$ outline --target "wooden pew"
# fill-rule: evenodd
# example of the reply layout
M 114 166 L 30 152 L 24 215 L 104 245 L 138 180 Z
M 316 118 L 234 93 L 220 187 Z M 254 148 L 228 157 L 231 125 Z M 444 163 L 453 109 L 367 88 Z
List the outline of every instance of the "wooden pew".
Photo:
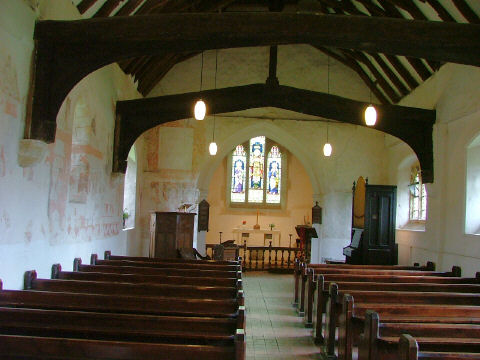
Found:
M 177 268 L 154 268 L 144 267 L 122 266 L 100 265 L 83 265 L 80 258 L 75 258 L 73 267 L 74 271 L 89 272 L 99 272 L 114 273 L 133 274 L 156 275 L 183 276 L 192 277 L 204 277 L 229 278 L 236 277 L 241 278 L 241 271 L 208 270 L 200 269 L 184 269 L 179 264 Z
M 317 270 L 318 272 L 315 277 L 314 272 L 315 270 L 311 268 L 307 268 L 302 278 L 300 301 L 298 308 L 299 315 L 306 316 L 305 323 L 307 327 L 313 327 L 313 318 L 314 296 L 316 287 L 315 278 L 322 274 L 326 276 L 336 274 L 343 275 L 348 278 L 352 275 L 361 275 L 366 276 L 373 275 L 396 276 L 406 276 L 411 277 L 418 276 L 453 277 L 461 277 L 461 268 L 457 266 L 453 266 L 451 272 L 418 271 L 401 270 L 389 270 L 381 269 L 377 270 L 369 269 L 360 269 L 356 270 L 348 269 L 335 269 Z M 308 283 L 308 291 L 306 289 Z
M 365 315 L 367 310 L 376 311 L 385 322 L 440 323 L 471 324 L 480 324 L 480 306 L 448 305 L 410 304 L 378 303 L 354 303 L 354 296 L 345 295 L 343 301 L 342 313 L 340 315 L 340 320 L 338 342 L 338 360 L 352 360 L 353 342 L 365 327 Z
M 294 294 L 294 299 L 293 304 L 295 308 L 298 303 L 299 298 L 300 280 L 302 277 L 302 273 L 305 277 L 307 274 L 306 272 L 308 268 L 315 269 L 334 269 L 338 268 L 351 269 L 364 269 L 379 270 L 383 269 L 392 270 L 406 270 L 429 271 L 435 271 L 436 265 L 434 262 L 429 262 L 424 266 L 416 265 L 412 266 L 394 265 L 363 265 L 341 264 L 307 264 L 303 262 L 298 259 L 295 259 L 294 268 L 295 285 Z
M 243 294 L 240 291 L 238 299 L 189 299 L 162 297 L 116 295 L 51 292 L 23 290 L 0 290 L 0 306 L 13 307 L 34 308 L 99 312 L 135 313 L 142 314 L 173 316 L 195 316 L 218 317 L 237 317 L 239 306 L 244 306 Z
M 201 261 L 192 261 L 194 262 L 164 260 L 152 261 L 118 260 L 99 260 L 97 254 L 92 254 L 90 262 L 91 265 L 101 265 L 124 266 L 144 267 L 159 268 L 171 268 L 194 269 L 214 270 L 237 271 L 241 270 L 241 266 L 237 263 L 233 264 L 226 264 L 204 263 Z
M 377 282 L 367 282 L 335 281 L 339 289 L 344 292 L 359 290 L 378 291 L 411 291 L 434 292 L 473 293 L 480 294 L 480 284 L 454 284 L 432 283 L 399 283 Z M 317 279 L 317 290 L 312 312 L 314 333 L 313 333 L 316 344 L 323 344 L 322 327 L 322 316 L 326 311 L 326 304 L 329 297 L 329 286 L 334 281 L 324 281 L 324 276 L 320 275 Z M 380 281 L 386 281 L 384 278 Z M 471 280 L 476 281 L 476 279 Z
M 194 359 L 198 360 L 229 359 L 241 360 L 245 359 L 244 340 L 244 334 L 235 334 L 235 344 L 240 344 L 233 347 L 225 346 L 162 344 L 130 342 L 58 338 L 51 338 L 31 336 L 5 335 L 0 335 L 0 353 L 7 354 L 9 359 L 56 359 L 83 360 L 87 359 L 106 360 L 134 360 L 157 359 L 188 360 Z
M 38 279 L 36 271 L 32 270 L 25 273 L 24 278 L 24 290 L 30 290 L 60 292 L 65 292 L 120 295 L 155 296 L 167 297 L 190 298 L 221 299 L 228 299 L 236 298 L 239 290 L 229 287 L 213 287 L 185 285 L 154 284 L 142 283 L 137 284 L 129 283 L 119 283 L 104 281 L 93 281 L 49 279 Z
M 104 251 L 104 260 L 119 260 L 136 261 L 153 262 L 164 261 L 168 262 L 189 263 L 199 263 L 203 264 L 224 265 L 241 265 L 240 261 L 213 260 L 197 260 L 174 258 L 169 258 L 165 259 L 135 256 L 126 256 L 112 255 L 111 251 Z
M 472 353 L 480 351 L 480 325 L 465 324 L 421 323 L 389 323 L 381 322 L 378 313 L 371 311 L 367 311 L 365 315 L 365 325 L 363 334 L 360 337 L 359 345 L 358 360 L 399 360 L 398 347 L 399 338 L 403 334 L 408 334 L 416 338 L 418 344 L 422 351 L 461 352 L 470 352 Z
M 239 290 L 242 289 L 242 279 L 237 277 L 231 278 L 194 277 L 179 276 L 157 275 L 131 274 L 90 272 L 71 272 L 61 271 L 61 264 L 54 264 L 52 267 L 51 278 L 54 279 L 75 280 L 96 281 L 124 282 L 127 283 L 149 283 L 187 285 L 209 286 L 232 287 Z
M 208 345 L 227 344 L 233 345 L 233 339 L 238 329 L 244 330 L 245 320 L 245 309 L 241 305 L 237 318 L 186 317 L 172 316 L 158 316 L 133 314 L 101 313 L 78 311 L 31 309 L 0 307 L 0 334 L 22 335 L 52 337 L 56 337 L 143 342 Z
M 467 353 L 437 352 L 429 352 L 419 351 L 417 342 L 413 337 L 407 334 L 402 334 L 399 341 L 399 360 L 420 360 L 418 359 L 427 360 L 474 360 L 472 359 L 480 360 L 480 354 L 476 353 Z

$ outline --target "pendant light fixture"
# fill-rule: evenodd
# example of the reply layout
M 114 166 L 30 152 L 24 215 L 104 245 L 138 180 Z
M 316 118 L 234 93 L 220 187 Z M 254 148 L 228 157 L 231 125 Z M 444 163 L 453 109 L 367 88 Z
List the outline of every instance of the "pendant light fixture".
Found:
M 196 120 L 202 120 L 205 118 L 206 112 L 206 105 L 204 101 L 200 98 L 196 103 L 194 109 L 194 116 Z M 202 50 L 201 63 L 200 86 L 200 92 L 202 91 L 203 73 L 203 67 L 204 53 Z
M 377 118 L 377 113 L 375 108 L 372 103 L 372 91 L 370 88 L 370 104 L 365 110 L 364 116 L 365 122 L 367 126 L 374 126 L 376 122 Z M 371 75 L 373 74 L 370 71 Z
M 332 152 L 333 149 L 331 143 L 330 145 L 328 138 L 329 130 L 328 121 L 327 123 L 327 140 L 323 148 L 323 152 L 325 157 L 327 157 L 331 156 Z
M 331 144 L 329 143 L 328 136 L 329 131 L 328 120 L 327 122 L 327 141 L 324 146 L 323 149 L 324 156 L 327 157 L 331 156 L 332 152 L 333 149 Z M 329 95 L 330 77 L 330 58 L 328 55 L 327 60 L 327 92 Z
M 216 117 L 214 113 L 213 118 L 213 130 L 212 141 L 209 145 L 209 152 L 211 156 L 212 156 L 216 155 L 217 151 L 217 145 L 215 141 L 214 134 L 215 136 L 215 127 Z M 216 49 L 215 60 L 215 79 L 214 84 L 216 90 L 217 84 L 217 75 L 218 55 L 218 49 Z

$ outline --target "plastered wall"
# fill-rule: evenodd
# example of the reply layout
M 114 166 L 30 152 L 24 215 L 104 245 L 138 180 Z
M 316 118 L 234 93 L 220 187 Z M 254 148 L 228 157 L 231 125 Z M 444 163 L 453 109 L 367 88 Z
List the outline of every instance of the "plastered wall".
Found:
M 261 219 L 263 226 L 272 222 L 281 228 L 283 245 L 288 245 L 289 233 L 295 234 L 294 225 L 303 222 L 303 216 L 311 215 L 311 208 L 317 200 L 324 211 L 324 223 L 320 234 L 323 238 L 322 253 L 318 257 L 342 258 L 342 247 L 350 243 L 351 185 L 360 175 L 369 178 L 371 183 L 383 183 L 387 182 L 385 134 L 371 129 L 325 121 L 317 122 L 318 118 L 274 108 L 264 108 L 217 115 L 214 130 L 212 115 L 201 121 L 190 119 L 177 121 L 148 131 L 140 137 L 145 144 L 146 159 L 142 177 L 141 214 L 143 253 L 147 253 L 149 240 L 148 227 L 150 211 L 174 211 L 183 203 L 197 203 L 205 198 L 211 203 L 210 230 L 206 236 L 207 242 L 218 242 L 219 230 L 224 232 L 223 239 L 232 238 L 231 229 L 245 220 L 252 226 L 256 210 L 242 211 L 225 208 L 226 158 L 236 145 L 258 135 L 264 135 L 283 146 L 292 155 L 286 207 L 282 212 L 263 212 Z M 359 100 L 369 100 L 370 93 L 356 73 L 307 45 L 279 46 L 278 65 L 278 76 L 280 84 L 335 94 Z M 268 47 L 220 50 L 218 54 L 217 88 L 264 82 L 268 73 Z M 148 96 L 157 96 L 200 90 L 201 55 L 199 55 L 176 65 Z M 212 89 L 215 83 L 215 51 L 206 51 L 204 55 L 203 80 L 202 89 Z M 333 146 L 333 154 L 329 159 L 323 156 L 322 150 L 329 128 L 329 140 Z M 219 149 L 215 158 L 208 155 L 208 145 L 214 135 Z M 327 80 L 330 74 L 330 87 Z
M 138 96 L 131 80 L 120 71 L 117 65 L 110 65 L 91 74 L 73 89 L 63 104 L 57 118 L 57 128 L 55 142 L 49 145 L 22 141 L 26 114 L 26 107 L 33 47 L 33 33 L 35 20 L 48 18 L 69 19 L 78 18 L 78 12 L 72 3 L 67 1 L 41 1 L 37 2 L 5 1 L 1 4 L 0 19 L 0 276 L 6 288 L 21 288 L 24 270 L 36 269 L 40 277 L 49 277 L 52 263 L 60 263 L 64 269 L 71 269 L 74 257 L 80 257 L 87 263 L 92 252 L 102 253 L 107 249 L 124 254 L 127 250 L 129 234 L 122 232 L 123 176 L 111 173 L 113 144 L 114 104 L 117 99 L 134 98 Z M 25 167 L 25 159 L 35 158 L 31 165 Z
M 428 199 L 428 216 L 424 229 L 408 229 L 408 225 L 397 229 L 397 239 L 401 260 L 405 262 L 433 260 L 441 270 L 448 270 L 453 265 L 461 265 L 464 275 L 471 276 L 477 271 L 480 257 L 480 239 L 478 235 L 466 234 L 465 229 L 466 212 L 467 148 L 480 132 L 480 69 L 469 66 L 446 64 L 430 79 L 402 101 L 402 105 L 437 108 L 437 122 L 434 128 L 434 158 L 435 180 L 433 184 L 427 185 Z M 405 171 L 409 171 L 407 164 L 412 161 L 412 152 L 406 145 L 392 140 L 388 147 L 389 181 L 399 184 L 399 191 L 407 192 L 405 184 Z M 397 222 L 404 225 L 408 211 L 408 205 L 398 203 L 402 208 L 397 208 Z

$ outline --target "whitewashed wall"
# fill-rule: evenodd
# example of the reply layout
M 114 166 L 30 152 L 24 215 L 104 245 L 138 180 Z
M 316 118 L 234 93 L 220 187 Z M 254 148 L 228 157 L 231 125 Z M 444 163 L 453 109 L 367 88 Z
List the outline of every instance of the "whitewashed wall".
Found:
M 399 245 L 400 257 L 404 262 L 433 260 L 441 270 L 447 270 L 453 265 L 461 265 L 465 275 L 472 275 L 479 270 L 480 250 L 480 236 L 465 233 L 466 214 L 467 148 L 480 132 L 480 69 L 475 67 L 446 64 L 434 76 L 400 103 L 403 105 L 437 109 L 437 122 L 434 128 L 434 156 L 435 182 L 427 186 L 428 198 L 428 218 L 424 229 L 408 229 L 408 225 L 397 230 L 397 241 Z M 399 184 L 399 190 L 406 192 L 405 173 L 410 168 L 404 164 L 412 161 L 412 152 L 405 144 L 392 142 L 389 147 L 389 181 Z M 397 220 L 400 225 L 405 225 L 405 219 L 408 215 L 408 203 L 402 202 L 397 210 Z
M 72 19 L 80 17 L 71 1 L 54 1 L 27 2 L 17 1 L 2 1 L 0 13 L 0 276 L 6 288 L 21 288 L 24 270 L 36 269 L 40 277 L 49 277 L 52 263 L 61 263 L 64 269 L 71 269 L 74 257 L 80 257 L 87 263 L 92 252 L 102 253 L 108 249 L 121 254 L 126 253 L 129 234 L 122 232 L 123 175 L 111 174 L 113 142 L 114 104 L 117 99 L 134 98 L 138 96 L 131 80 L 120 71 L 117 65 L 108 66 L 88 76 L 69 94 L 57 117 L 58 126 L 55 143 L 47 145 L 35 143 L 38 147 L 32 151 L 25 146 L 33 143 L 22 141 L 26 114 L 26 107 L 33 48 L 33 32 L 36 19 Z M 31 166 L 19 167 L 19 161 L 25 161 L 25 156 L 37 155 L 43 151 L 45 156 Z M 74 120 L 77 113 L 77 119 L 81 108 L 81 121 Z M 78 166 L 72 168 L 72 157 Z
M 303 222 L 303 216 L 310 213 L 315 200 L 324 208 L 324 224 L 322 228 L 322 245 L 318 257 L 338 258 L 342 256 L 342 247 L 349 243 L 351 218 L 351 184 L 361 175 L 369 178 L 371 183 L 385 183 L 388 173 L 386 169 L 385 135 L 375 130 L 340 123 L 311 121 L 319 118 L 273 108 L 261 108 L 216 116 L 215 138 L 220 150 L 215 157 L 208 156 L 207 149 L 213 133 L 213 119 L 209 116 L 203 121 L 183 120 L 150 130 L 142 136 L 146 145 L 147 166 L 144 171 L 141 212 L 144 250 L 148 249 L 148 213 L 153 210 L 174 211 L 185 199 L 200 201 L 204 198 L 213 200 L 210 230 L 206 237 L 207 242 L 218 242 L 218 231 L 224 231 L 224 239 L 232 237 L 230 228 L 245 219 L 251 224 L 255 215 L 255 210 L 242 212 L 225 209 L 224 201 L 226 190 L 221 191 L 222 197 L 209 193 L 216 183 L 224 187 L 226 175 L 225 158 L 237 144 L 257 135 L 265 135 L 285 147 L 298 161 L 303 170 L 297 181 L 311 185 L 307 197 L 292 201 L 287 200 L 287 207 L 283 213 L 264 212 L 262 224 L 279 223 L 286 214 L 293 215 L 281 226 L 283 245 L 288 244 L 288 233 L 296 234 L 292 225 Z M 330 58 L 330 89 L 327 85 L 328 69 L 328 58 L 317 50 L 307 45 L 279 46 L 278 77 L 281 84 L 330 93 L 365 101 L 370 98 L 370 92 L 356 73 Z M 264 82 L 268 74 L 268 47 L 220 50 L 218 56 L 217 88 Z M 162 80 L 149 96 L 158 96 L 199 90 L 200 84 L 201 57 L 197 56 L 175 66 Z M 207 51 L 204 55 L 203 89 L 213 88 L 215 76 L 215 51 Z M 322 149 L 329 126 L 329 139 L 333 146 L 333 154 L 329 159 L 323 156 Z M 162 133 L 171 132 L 167 127 L 174 127 L 178 134 L 170 137 L 167 147 Z

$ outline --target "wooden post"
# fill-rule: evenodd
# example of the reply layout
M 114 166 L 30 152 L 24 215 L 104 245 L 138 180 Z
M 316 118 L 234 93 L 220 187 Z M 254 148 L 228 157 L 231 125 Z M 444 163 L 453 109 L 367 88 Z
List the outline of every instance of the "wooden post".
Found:
M 338 285 L 335 283 L 331 283 L 329 287 L 329 298 L 327 302 L 326 315 L 325 335 L 326 343 L 326 349 L 327 357 L 333 359 L 335 355 L 335 341 L 336 321 L 337 317 L 336 310 L 337 309 L 336 305 L 338 293 Z M 339 339 L 339 348 L 340 346 L 340 337 Z
M 324 343 L 324 338 L 322 332 L 322 323 L 324 304 L 323 292 L 324 290 L 324 276 L 319 274 L 317 277 L 317 286 L 316 284 L 317 295 L 316 322 L 314 330 L 314 338 L 315 344 L 320 345 Z

